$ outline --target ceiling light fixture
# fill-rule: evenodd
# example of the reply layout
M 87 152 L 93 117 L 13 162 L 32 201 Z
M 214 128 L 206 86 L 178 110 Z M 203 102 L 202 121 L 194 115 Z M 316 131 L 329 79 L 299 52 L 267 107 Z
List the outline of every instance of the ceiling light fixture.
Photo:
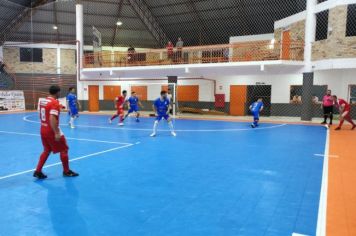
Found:
M 57 30 L 58 28 L 55 24 L 53 27 L 54 30 Z
M 116 24 L 117 26 L 121 26 L 123 23 L 121 21 L 117 21 Z

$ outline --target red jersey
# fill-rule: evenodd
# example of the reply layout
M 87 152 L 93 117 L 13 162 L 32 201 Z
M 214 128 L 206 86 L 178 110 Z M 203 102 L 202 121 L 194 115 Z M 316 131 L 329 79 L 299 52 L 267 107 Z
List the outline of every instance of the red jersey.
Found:
M 173 54 L 174 47 L 175 46 L 171 43 L 166 45 L 168 46 L 166 47 L 168 52 L 168 54 Z
M 125 98 L 122 96 L 118 96 L 118 98 L 117 96 L 115 100 L 116 102 L 116 108 L 119 109 L 123 109 L 123 106 L 125 102 Z
M 47 98 L 41 101 L 40 102 L 40 110 L 41 130 L 41 136 L 45 137 L 49 137 L 54 136 L 54 132 L 51 127 L 49 117 L 50 119 L 50 115 L 53 115 L 57 118 L 58 124 L 59 122 L 60 108 L 61 106 L 58 100 L 55 99 L 51 97 L 47 97 Z
M 338 103 L 340 107 L 343 105 L 344 105 L 344 111 L 350 111 L 350 104 L 348 103 L 343 99 L 339 99 Z

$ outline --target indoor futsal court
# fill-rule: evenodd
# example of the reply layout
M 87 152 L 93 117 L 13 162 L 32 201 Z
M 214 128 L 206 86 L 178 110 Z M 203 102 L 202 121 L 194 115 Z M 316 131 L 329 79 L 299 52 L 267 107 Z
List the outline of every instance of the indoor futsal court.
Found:
M 352 236 L 356 235 L 356 68 L 356 0 L 47 0 L 0 0 L 0 236 L 98 236 Z

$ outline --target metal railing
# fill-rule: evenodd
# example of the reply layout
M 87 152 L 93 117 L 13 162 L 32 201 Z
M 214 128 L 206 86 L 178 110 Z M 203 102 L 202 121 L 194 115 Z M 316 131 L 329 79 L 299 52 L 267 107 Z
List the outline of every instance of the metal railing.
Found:
M 269 41 L 259 41 L 257 42 L 246 42 L 230 44 L 189 47 L 185 47 L 181 49 L 167 50 L 169 49 L 161 49 L 141 50 L 126 52 L 117 52 L 105 51 L 98 53 L 88 53 L 83 56 L 83 68 L 89 68 L 112 67 L 147 66 L 164 65 L 189 64 L 218 63 L 255 61 L 286 60 L 291 61 L 303 61 L 304 55 L 304 42 L 296 42 L 282 43 L 278 42 L 272 43 Z

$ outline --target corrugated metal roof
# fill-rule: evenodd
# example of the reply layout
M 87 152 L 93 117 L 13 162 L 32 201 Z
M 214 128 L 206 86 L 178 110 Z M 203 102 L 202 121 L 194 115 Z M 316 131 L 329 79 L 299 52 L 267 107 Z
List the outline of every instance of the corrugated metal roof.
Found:
M 273 22 L 304 10 L 306 4 L 306 0 L 287 1 L 283 0 L 163 0 L 140 0 L 140 4 L 146 4 L 158 24 L 170 40 L 175 41 L 178 37 L 182 37 L 186 45 L 227 43 L 230 36 L 267 33 L 273 32 Z M 82 0 L 84 10 L 85 40 L 89 44 L 92 40 L 91 26 L 95 26 L 102 33 L 102 40 L 104 44 L 110 45 L 114 42 L 116 46 L 126 46 L 135 42 L 135 48 L 150 45 L 154 47 L 159 45 L 150 32 L 149 28 L 130 4 L 128 0 L 124 0 L 120 8 L 120 0 Z M 60 39 L 70 39 L 75 40 L 75 0 L 70 0 L 54 2 L 49 0 L 50 3 L 32 9 L 32 25 L 30 17 L 24 18 L 20 26 L 7 33 L 7 40 L 13 40 L 33 34 L 30 38 L 43 41 L 50 40 L 57 36 L 57 31 L 52 28 L 57 24 Z M 4 29 L 7 24 L 24 10 L 24 6 L 31 6 L 31 0 L 0 0 L 0 30 Z M 119 19 L 124 24 L 116 30 L 116 23 Z

